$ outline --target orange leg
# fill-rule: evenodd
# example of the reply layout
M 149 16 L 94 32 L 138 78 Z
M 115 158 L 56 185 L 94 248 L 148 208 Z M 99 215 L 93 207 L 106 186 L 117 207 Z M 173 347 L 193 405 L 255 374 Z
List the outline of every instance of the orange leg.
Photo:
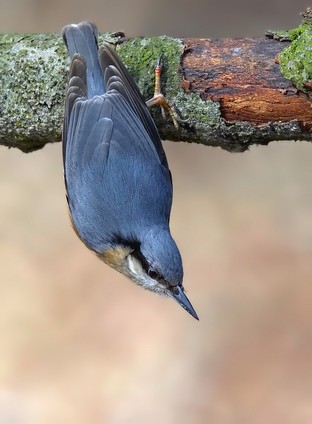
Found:
M 158 61 L 158 63 L 155 69 L 155 86 L 154 95 L 151 99 L 146 102 L 147 107 L 151 107 L 155 105 L 159 105 L 160 106 L 163 118 L 166 119 L 166 110 L 167 110 L 172 120 L 174 125 L 177 129 L 179 128 L 178 117 L 176 112 L 175 112 L 173 104 L 167 99 L 164 96 L 161 92 L 160 84 L 161 68 L 162 70 L 161 62 L 162 54 Z

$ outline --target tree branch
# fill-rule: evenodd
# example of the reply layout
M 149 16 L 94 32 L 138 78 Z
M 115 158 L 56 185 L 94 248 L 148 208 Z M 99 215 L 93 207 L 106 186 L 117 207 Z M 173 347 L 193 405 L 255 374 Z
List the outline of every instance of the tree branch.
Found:
M 312 110 L 309 96 L 298 89 L 281 74 L 278 57 L 283 48 L 291 43 L 268 38 L 260 39 L 232 39 L 216 40 L 194 39 L 177 39 L 162 37 L 123 39 L 107 34 L 101 34 L 99 44 L 106 38 L 117 43 L 118 52 L 134 77 L 146 99 L 153 96 L 154 68 L 160 54 L 163 54 L 164 67 L 162 77 L 162 88 L 164 93 L 175 106 L 183 124 L 177 131 L 170 120 L 164 121 L 157 107 L 152 112 L 163 139 L 188 141 L 221 147 L 230 151 L 243 151 L 253 144 L 266 144 L 274 140 L 312 140 Z M 59 34 L 7 34 L 0 36 L 0 144 L 21 149 L 27 152 L 43 147 L 47 143 L 60 141 L 64 98 L 69 61 L 67 52 Z

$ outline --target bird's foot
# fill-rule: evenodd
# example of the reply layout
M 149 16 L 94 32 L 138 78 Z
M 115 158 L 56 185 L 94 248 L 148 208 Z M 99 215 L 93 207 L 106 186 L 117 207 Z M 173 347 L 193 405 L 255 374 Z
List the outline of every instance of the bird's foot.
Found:
M 163 118 L 166 119 L 166 109 L 169 114 L 171 118 L 176 129 L 178 129 L 180 120 L 176 111 L 172 103 L 161 93 L 160 82 L 161 73 L 162 67 L 162 54 L 159 58 L 157 65 L 155 69 L 155 83 L 154 96 L 146 102 L 147 107 L 151 107 L 155 105 L 159 105 L 160 106 Z

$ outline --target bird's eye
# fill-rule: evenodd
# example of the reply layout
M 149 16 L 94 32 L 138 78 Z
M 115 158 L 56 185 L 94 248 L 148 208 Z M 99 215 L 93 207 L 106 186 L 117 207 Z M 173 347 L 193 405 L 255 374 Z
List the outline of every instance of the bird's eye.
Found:
M 149 277 L 153 279 L 157 279 L 158 275 L 159 274 L 155 271 L 151 269 L 149 269 L 148 272 Z

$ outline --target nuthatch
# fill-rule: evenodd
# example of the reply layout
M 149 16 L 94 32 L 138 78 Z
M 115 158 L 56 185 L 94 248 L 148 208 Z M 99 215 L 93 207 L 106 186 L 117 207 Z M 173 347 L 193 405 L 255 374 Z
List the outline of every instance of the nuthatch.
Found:
M 63 129 L 63 155 L 65 182 L 69 209 L 73 226 L 80 240 L 103 261 L 141 286 L 152 291 L 169 296 L 175 300 L 197 320 L 197 315 L 185 294 L 182 283 L 183 271 L 181 256 L 175 242 L 170 234 L 169 221 L 172 202 L 172 180 L 166 157 L 157 129 L 140 92 L 131 76 L 112 47 L 106 43 L 98 51 L 97 30 L 93 24 L 86 22 L 77 25 L 68 25 L 63 29 L 62 34 L 68 49 L 71 60 L 69 79 L 66 95 L 64 124 Z

